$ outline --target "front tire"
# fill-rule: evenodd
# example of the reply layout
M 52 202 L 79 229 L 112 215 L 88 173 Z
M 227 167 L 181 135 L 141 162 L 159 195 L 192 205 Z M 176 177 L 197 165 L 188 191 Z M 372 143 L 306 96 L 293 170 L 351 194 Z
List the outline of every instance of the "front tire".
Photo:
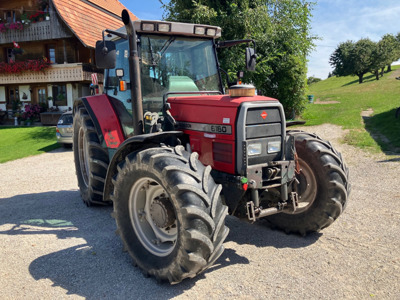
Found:
M 288 135 L 294 136 L 295 140 L 295 146 L 300 167 L 300 174 L 295 175 L 298 181 L 297 190 L 299 198 L 299 205 L 294 214 L 286 213 L 282 213 L 270 216 L 265 219 L 273 226 L 283 230 L 288 233 L 298 233 L 304 236 L 308 233 L 313 232 L 317 232 L 327 227 L 335 221 L 345 209 L 350 192 L 349 175 L 348 169 L 344 162 L 340 153 L 333 148 L 329 142 L 324 141 L 316 135 L 307 133 L 302 131 L 288 131 Z
M 77 178 L 80 191 L 83 202 L 88 206 L 93 204 L 102 205 L 108 204 L 103 201 L 103 192 L 105 179 L 109 163 L 108 151 L 101 146 L 99 137 L 96 131 L 92 120 L 84 107 L 78 107 L 74 117 L 73 125 L 74 129 L 73 142 L 74 158 Z
M 229 231 L 225 224 L 225 218 L 227 214 L 227 207 L 222 204 L 220 197 L 221 186 L 216 184 L 210 174 L 211 167 L 205 167 L 197 160 L 197 153 L 188 154 L 181 145 L 174 148 L 163 147 L 147 149 L 129 154 L 123 162 L 118 166 L 118 173 L 114 181 L 114 192 L 112 196 L 114 207 L 113 217 L 117 220 L 117 231 L 134 262 L 147 275 L 153 276 L 159 281 L 168 281 L 172 284 L 177 283 L 186 278 L 192 278 L 213 264 L 224 250 L 223 243 Z

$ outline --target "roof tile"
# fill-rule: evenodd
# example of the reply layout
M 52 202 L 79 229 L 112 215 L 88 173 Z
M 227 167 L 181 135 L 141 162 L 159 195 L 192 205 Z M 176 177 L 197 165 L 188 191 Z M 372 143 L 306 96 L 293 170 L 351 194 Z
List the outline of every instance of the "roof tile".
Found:
M 91 5 L 80 0 L 52 0 L 59 15 L 65 23 L 77 37 L 85 46 L 94 48 L 97 40 L 102 39 L 102 31 L 105 29 L 117 29 L 123 26 L 123 24 L 120 18 L 116 17 L 121 15 L 122 10 L 126 8 L 117 0 L 89 0 L 89 2 L 101 7 L 115 15 L 115 16 L 109 14 Z M 130 12 L 132 20 L 137 20 L 138 18 Z

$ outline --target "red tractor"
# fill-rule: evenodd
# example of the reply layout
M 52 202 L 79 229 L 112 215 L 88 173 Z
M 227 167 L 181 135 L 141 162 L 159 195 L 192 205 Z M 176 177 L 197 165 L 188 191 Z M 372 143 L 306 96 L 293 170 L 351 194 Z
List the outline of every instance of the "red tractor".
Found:
M 87 205 L 112 203 L 118 232 L 124 246 L 137 266 L 147 275 L 154 276 L 157 280 L 177 283 L 186 278 L 192 278 L 212 265 L 223 252 L 223 243 L 229 231 L 225 224 L 227 213 L 253 222 L 259 219 L 267 220 L 273 227 L 303 235 L 320 230 L 330 225 L 344 210 L 350 190 L 347 168 L 340 154 L 327 142 L 315 135 L 300 131 L 286 131 L 287 127 L 293 123 L 286 122 L 283 108 L 278 100 L 256 95 L 253 86 L 229 84 L 229 94 L 225 94 L 215 49 L 244 43 L 251 44 L 252 40 L 216 42 L 221 33 L 220 27 L 159 21 L 131 21 L 127 11 L 122 11 L 122 19 L 125 26 L 118 31 L 104 30 L 102 40 L 96 44 L 96 60 L 98 67 L 105 69 L 104 93 L 83 98 L 75 102 L 73 147 L 77 177 L 82 198 Z M 246 65 L 248 70 L 255 70 L 255 49 L 247 47 L 246 52 Z

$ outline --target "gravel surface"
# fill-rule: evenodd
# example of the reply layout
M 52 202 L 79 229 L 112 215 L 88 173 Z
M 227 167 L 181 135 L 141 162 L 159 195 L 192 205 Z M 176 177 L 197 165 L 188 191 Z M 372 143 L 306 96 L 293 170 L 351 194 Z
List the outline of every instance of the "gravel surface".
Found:
M 328 139 L 342 152 L 351 172 L 352 193 L 346 210 L 338 220 L 320 233 L 312 234 L 304 238 L 272 230 L 262 224 L 252 225 L 232 217 L 226 218 L 230 233 L 225 243 L 226 250 L 213 267 L 195 279 L 187 280 L 177 285 L 159 284 L 151 278 L 144 278 L 139 270 L 131 265 L 129 256 L 123 252 L 120 240 L 114 233 L 116 226 L 110 215 L 112 207 L 87 208 L 82 202 L 77 188 L 72 151 L 63 149 L 37 156 L 0 164 L 1 189 L 0 194 L 0 299 L 62 299 L 66 298 L 111 299 L 220 299 L 224 298 L 269 299 L 370 299 L 400 299 L 400 226 L 399 157 L 367 154 L 361 150 L 338 143 L 344 132 L 338 127 L 329 124 L 305 129 Z

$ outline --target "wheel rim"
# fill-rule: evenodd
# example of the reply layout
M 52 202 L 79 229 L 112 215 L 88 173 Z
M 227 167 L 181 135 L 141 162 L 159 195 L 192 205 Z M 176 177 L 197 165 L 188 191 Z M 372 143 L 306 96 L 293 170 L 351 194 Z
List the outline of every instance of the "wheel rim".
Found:
M 80 172 L 85 185 L 86 185 L 87 188 L 89 184 L 89 178 L 88 174 L 89 170 L 89 157 L 87 143 L 85 137 L 85 133 L 83 128 L 81 127 L 79 131 L 78 140 L 78 150 L 79 156 Z
M 309 209 L 315 200 L 317 193 L 317 181 L 313 171 L 309 165 L 306 162 L 299 158 L 300 170 L 300 174 L 296 175 L 297 180 L 299 181 L 298 188 L 299 202 L 295 212 L 295 214 L 301 213 Z
M 135 232 L 142 245 L 152 254 L 161 257 L 169 255 L 173 250 L 175 246 L 177 238 L 177 224 L 175 212 L 168 196 L 164 188 L 153 179 L 144 177 L 135 182 L 131 189 L 129 199 L 129 208 L 130 218 Z

